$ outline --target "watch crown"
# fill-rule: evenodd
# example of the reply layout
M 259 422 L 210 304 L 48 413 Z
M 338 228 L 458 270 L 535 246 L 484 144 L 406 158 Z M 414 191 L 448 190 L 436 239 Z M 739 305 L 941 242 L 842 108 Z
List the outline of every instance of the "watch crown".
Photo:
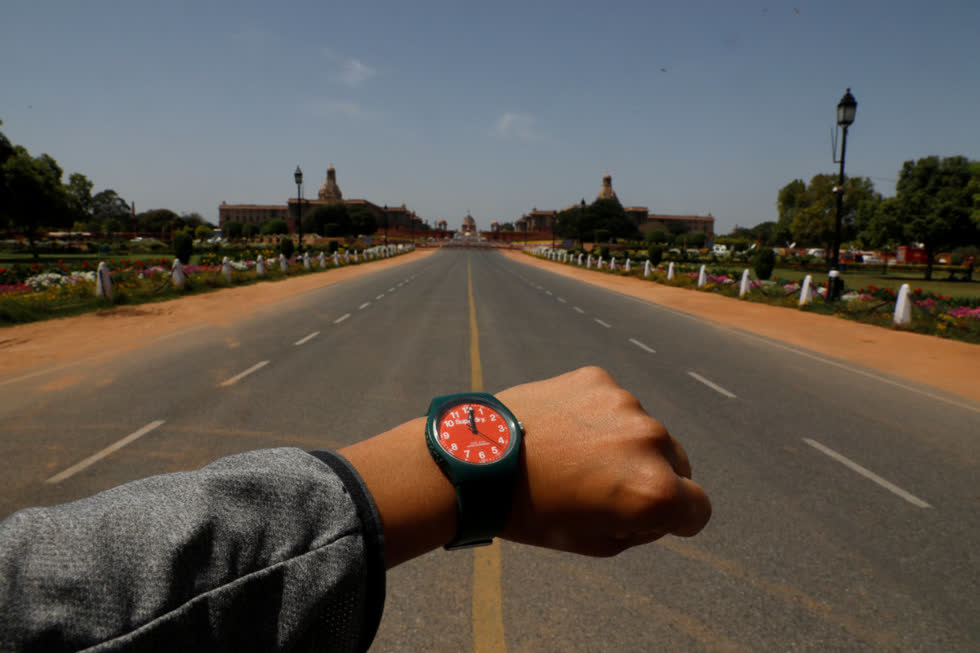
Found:
M 517 423 L 521 431 L 521 434 L 524 435 L 526 434 L 525 429 L 525 428 L 522 422 L 518 421 Z

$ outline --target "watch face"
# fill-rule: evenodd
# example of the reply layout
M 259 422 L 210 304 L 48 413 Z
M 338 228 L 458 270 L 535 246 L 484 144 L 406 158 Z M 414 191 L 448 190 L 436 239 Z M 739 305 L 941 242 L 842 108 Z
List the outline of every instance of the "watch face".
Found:
M 507 422 L 502 415 L 491 407 L 477 403 L 461 403 L 444 408 L 438 422 L 438 443 L 445 452 L 461 461 L 476 464 L 485 464 L 492 463 L 502 458 L 511 443 L 511 433 Z

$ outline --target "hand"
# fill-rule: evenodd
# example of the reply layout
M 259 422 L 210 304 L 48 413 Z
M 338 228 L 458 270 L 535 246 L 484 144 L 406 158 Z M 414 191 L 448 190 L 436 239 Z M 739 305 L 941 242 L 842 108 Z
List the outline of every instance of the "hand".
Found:
M 496 394 L 525 425 L 522 473 L 515 490 L 511 518 L 502 536 L 514 541 L 595 556 L 610 556 L 636 545 L 653 541 L 667 534 L 694 536 L 705 526 L 711 516 L 711 504 L 704 490 L 691 480 L 691 467 L 685 452 L 660 423 L 648 415 L 634 396 L 620 387 L 606 371 L 594 367 L 584 368 L 547 380 L 518 386 Z

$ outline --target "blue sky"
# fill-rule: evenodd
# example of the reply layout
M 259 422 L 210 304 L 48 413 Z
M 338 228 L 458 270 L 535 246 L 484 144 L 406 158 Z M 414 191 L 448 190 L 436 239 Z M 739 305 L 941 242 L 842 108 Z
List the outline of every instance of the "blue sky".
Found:
M 980 3 L 976 0 L 651 2 L 206 2 L 61 2 L 5 0 L 0 29 L 0 127 L 13 142 L 53 155 L 67 172 L 86 173 L 98 190 L 111 187 L 141 210 L 164 207 L 181 212 L 196 211 L 216 222 L 219 203 L 282 203 L 296 192 L 292 172 L 298 163 L 306 173 L 305 197 L 313 197 L 332 163 L 345 197 L 410 207 L 432 222 L 444 217 L 455 228 L 469 209 L 483 229 L 493 220 L 511 221 L 533 208 L 558 208 L 596 196 L 602 175 L 609 172 L 621 201 L 659 213 L 715 215 L 717 233 L 775 218 L 777 190 L 791 180 L 834 171 L 829 142 L 838 100 L 850 86 L 860 106 L 848 139 L 847 172 L 871 177 L 880 192 L 890 195 L 902 161 L 932 154 L 980 157 Z

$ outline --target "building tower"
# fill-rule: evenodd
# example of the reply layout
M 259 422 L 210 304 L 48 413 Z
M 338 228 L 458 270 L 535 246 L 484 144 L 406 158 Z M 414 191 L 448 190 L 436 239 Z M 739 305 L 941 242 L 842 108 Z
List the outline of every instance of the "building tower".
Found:
M 320 188 L 318 196 L 320 200 L 328 202 L 342 202 L 343 200 L 341 191 L 336 181 L 336 172 L 333 166 L 329 166 L 327 170 L 326 180 Z
M 617 199 L 616 194 L 612 187 L 611 174 L 605 174 L 602 180 L 602 187 L 596 199 Z

